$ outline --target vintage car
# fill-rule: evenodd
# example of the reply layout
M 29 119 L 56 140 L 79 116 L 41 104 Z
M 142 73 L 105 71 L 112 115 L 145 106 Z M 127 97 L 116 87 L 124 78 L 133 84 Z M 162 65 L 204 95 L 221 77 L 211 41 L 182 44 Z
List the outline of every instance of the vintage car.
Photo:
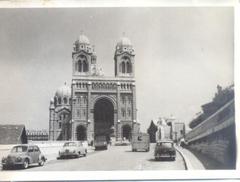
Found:
M 132 136 L 132 150 L 133 152 L 140 151 L 144 151 L 149 152 L 150 148 L 150 138 L 148 134 L 146 133 L 138 133 L 133 135 Z
M 86 156 L 87 154 L 87 148 L 85 147 L 84 146 L 82 142 L 80 141 L 68 141 L 70 142 L 65 142 L 62 148 L 59 152 L 59 156 L 58 158 L 62 159 L 60 158 L 73 157 L 80 157 L 82 154 L 82 156 Z
M 37 145 L 25 144 L 21 144 L 23 145 L 18 145 L 13 147 L 7 157 L 3 157 L 2 160 L 2 169 L 5 169 L 9 167 L 20 166 L 25 169 L 29 167 L 30 164 L 39 164 L 39 166 L 43 166 L 46 160 L 47 160 L 46 158 L 41 152 L 38 146 Z
M 104 149 L 106 150 L 108 147 L 107 137 L 104 135 L 98 135 L 96 136 L 95 137 L 94 144 L 95 150 Z
M 161 140 L 163 141 L 158 141 L 156 144 L 154 154 L 155 159 L 157 160 L 165 158 L 168 158 L 172 160 L 175 160 L 176 154 L 176 149 L 175 149 L 173 141 L 169 140 Z

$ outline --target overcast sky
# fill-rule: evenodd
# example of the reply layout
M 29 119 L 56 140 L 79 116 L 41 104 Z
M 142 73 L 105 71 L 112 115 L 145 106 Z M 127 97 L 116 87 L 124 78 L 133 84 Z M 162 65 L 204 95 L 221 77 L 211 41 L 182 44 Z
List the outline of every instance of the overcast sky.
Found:
M 152 119 L 174 115 L 179 122 L 189 123 L 196 113 L 201 111 L 201 105 L 211 100 L 215 93 L 217 84 L 227 86 L 233 83 L 233 8 L 186 8 L 86 8 L 58 9 L 0 9 L 0 124 L 25 124 L 28 129 L 48 129 L 49 115 L 49 100 L 54 96 L 56 89 L 66 82 L 71 84 L 72 68 L 72 60 L 71 55 L 74 42 L 82 30 L 94 46 L 97 53 L 97 64 L 102 68 L 105 76 L 114 76 L 114 62 L 113 58 L 115 46 L 123 32 L 132 42 L 136 52 L 135 60 L 138 118 L 141 124 L 142 131 L 146 131 Z

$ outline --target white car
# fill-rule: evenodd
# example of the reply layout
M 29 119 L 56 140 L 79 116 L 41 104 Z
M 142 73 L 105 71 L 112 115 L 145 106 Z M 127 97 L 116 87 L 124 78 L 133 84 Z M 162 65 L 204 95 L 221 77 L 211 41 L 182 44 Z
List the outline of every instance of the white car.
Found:
M 65 142 L 62 149 L 59 152 L 59 158 L 74 157 L 86 156 L 87 154 L 87 148 L 83 146 L 83 143 L 79 141 L 68 141 L 70 142 Z

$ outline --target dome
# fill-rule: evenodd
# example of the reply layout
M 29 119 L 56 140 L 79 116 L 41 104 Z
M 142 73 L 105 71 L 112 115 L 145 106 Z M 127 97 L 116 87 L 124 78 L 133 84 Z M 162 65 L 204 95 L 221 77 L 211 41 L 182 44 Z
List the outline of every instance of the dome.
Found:
M 78 42 L 81 44 L 90 44 L 88 37 L 82 34 L 81 34 L 78 39 Z
M 118 41 L 117 46 L 132 46 L 132 44 L 130 40 L 128 40 L 130 39 L 126 37 L 122 37 L 121 39 L 120 37 L 119 43 Z
M 71 88 L 70 87 L 66 85 L 66 82 L 64 85 L 57 89 L 56 93 L 55 94 L 56 97 L 63 97 L 61 98 L 66 97 L 71 97 Z

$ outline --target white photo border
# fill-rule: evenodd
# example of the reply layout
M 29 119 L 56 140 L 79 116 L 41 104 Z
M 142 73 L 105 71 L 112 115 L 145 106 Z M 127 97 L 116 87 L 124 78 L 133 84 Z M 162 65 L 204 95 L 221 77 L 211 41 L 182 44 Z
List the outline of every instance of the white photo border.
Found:
M 240 105 L 240 50 L 240 5 L 238 0 L 220 0 L 222 1 L 214 0 L 192 0 L 141 0 L 137 1 L 133 0 L 132 1 L 128 0 L 119 1 L 111 0 L 95 0 L 91 1 L 83 0 L 37 0 L 23 1 L 25 0 L 17 1 L 4 0 L 0 2 L 0 8 L 46 8 L 83 7 L 81 8 L 88 7 L 234 7 L 235 16 L 234 17 L 234 77 L 235 99 L 235 116 L 237 144 L 237 150 L 239 155 L 240 147 L 238 143 L 240 136 L 239 132 L 240 126 Z M 36 181 L 67 180 L 160 180 L 158 179 L 167 180 L 172 180 L 217 179 L 240 179 L 240 161 L 238 156 L 237 158 L 237 166 L 236 170 L 202 170 L 180 171 L 88 171 L 66 172 L 59 171 L 53 172 L 0 172 L 0 180 L 7 181 L 26 181 L 30 180 L 33 181 L 38 180 Z

